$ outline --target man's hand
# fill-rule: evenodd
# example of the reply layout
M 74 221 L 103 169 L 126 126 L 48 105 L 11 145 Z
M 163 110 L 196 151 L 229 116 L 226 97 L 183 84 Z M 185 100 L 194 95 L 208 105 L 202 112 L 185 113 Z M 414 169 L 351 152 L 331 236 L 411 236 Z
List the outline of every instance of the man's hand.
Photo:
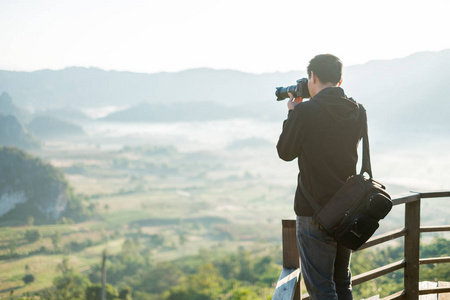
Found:
M 292 94 L 288 92 L 288 94 L 290 98 L 287 104 L 289 110 L 293 110 L 295 106 L 303 101 L 303 99 L 302 97 L 298 97 L 294 98 Z

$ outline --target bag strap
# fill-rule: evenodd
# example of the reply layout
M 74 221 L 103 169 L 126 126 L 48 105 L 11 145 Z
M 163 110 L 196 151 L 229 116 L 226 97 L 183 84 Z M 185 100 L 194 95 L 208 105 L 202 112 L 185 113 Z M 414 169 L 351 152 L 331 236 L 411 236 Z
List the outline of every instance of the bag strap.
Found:
M 362 116 L 363 127 L 362 138 L 363 143 L 362 148 L 362 165 L 360 173 L 360 175 L 367 173 L 371 179 L 373 178 L 371 166 L 370 153 L 368 134 L 368 131 L 367 116 L 365 108 L 360 104 L 359 105 L 359 109 Z
M 360 174 L 361 175 L 365 173 L 369 174 L 371 180 L 372 178 L 372 174 L 370 158 L 370 153 L 368 135 L 367 116 L 365 108 L 359 103 L 359 112 L 361 116 L 363 124 L 362 141 L 363 139 L 362 152 L 362 165 L 361 169 Z M 301 192 L 315 212 L 316 214 L 320 211 L 321 207 L 313 198 L 303 185 L 301 179 L 301 175 L 299 175 L 298 180 L 298 184 Z

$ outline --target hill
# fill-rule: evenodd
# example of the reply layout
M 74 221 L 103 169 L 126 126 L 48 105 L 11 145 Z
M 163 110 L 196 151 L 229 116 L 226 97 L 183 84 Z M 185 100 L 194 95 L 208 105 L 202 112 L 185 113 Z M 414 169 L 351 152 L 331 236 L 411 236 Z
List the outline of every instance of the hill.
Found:
M 59 138 L 57 139 L 65 138 L 69 138 L 79 136 L 81 136 L 85 134 L 82 128 L 70 122 L 61 120 L 57 118 L 49 116 L 38 116 L 29 123 L 27 127 L 34 134 L 40 138 L 45 139 L 50 139 Z
M 28 113 L 23 109 L 17 106 L 13 101 L 13 100 L 9 94 L 5 92 L 3 92 L 0 96 L 0 113 L 7 115 L 12 115 L 22 122 L 25 121 L 28 116 Z
M 26 222 L 27 217 L 32 216 L 39 223 L 51 222 L 61 218 L 69 202 L 74 198 L 69 185 L 65 179 L 63 173 L 50 165 L 16 148 L 10 147 L 2 147 L 0 150 L 0 168 L 2 171 L 0 174 L 0 221 L 7 221 L 12 220 Z
M 7 114 L 18 115 L 23 113 L 23 110 L 21 109 L 13 103 L 13 101 L 11 97 L 8 93 L 4 92 L 0 95 L 0 112 L 4 114 Z
M 0 147 L 0 189 L 0 225 L 17 225 L 26 224 L 28 217 L 33 217 L 36 224 L 44 224 L 53 223 L 64 217 L 73 221 L 82 221 L 89 217 L 91 213 L 86 208 L 82 202 L 83 198 L 73 193 L 73 189 L 66 180 L 62 171 L 23 151 L 13 147 Z
M 0 114 L 0 145 L 7 146 L 15 146 L 24 149 L 34 149 L 39 147 L 39 143 L 21 124 L 14 115 L 6 115 Z

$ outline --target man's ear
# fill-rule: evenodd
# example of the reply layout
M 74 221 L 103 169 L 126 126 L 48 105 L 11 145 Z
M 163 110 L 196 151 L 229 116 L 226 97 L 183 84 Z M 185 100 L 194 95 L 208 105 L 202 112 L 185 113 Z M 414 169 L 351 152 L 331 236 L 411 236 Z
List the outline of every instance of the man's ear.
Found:
M 313 84 L 316 84 L 318 79 L 317 78 L 314 74 L 313 70 L 312 72 L 311 70 L 311 79 L 310 79 Z
M 338 87 L 340 87 L 342 83 L 343 79 L 341 79 L 338 84 Z

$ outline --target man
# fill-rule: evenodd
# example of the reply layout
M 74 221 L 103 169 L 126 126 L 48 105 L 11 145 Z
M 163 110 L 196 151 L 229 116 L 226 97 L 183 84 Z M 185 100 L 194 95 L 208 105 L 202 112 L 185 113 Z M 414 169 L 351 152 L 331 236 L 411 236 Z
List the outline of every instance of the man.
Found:
M 335 194 L 348 177 L 356 174 L 356 164 L 358 159 L 357 147 L 361 137 L 363 128 L 362 119 L 358 104 L 352 99 L 347 97 L 340 86 L 342 82 L 342 62 L 335 56 L 328 54 L 318 55 L 311 60 L 307 69 L 308 77 L 308 88 L 312 99 L 304 102 L 302 98 L 293 98 L 291 94 L 288 104 L 288 117 L 283 124 L 283 129 L 277 145 L 278 154 L 281 159 L 288 161 L 298 158 L 299 176 L 303 185 L 317 203 L 322 207 Z M 350 261 L 351 251 L 338 243 L 326 231 L 312 220 L 314 211 L 297 186 L 294 208 L 297 218 L 297 237 L 303 278 L 311 299 L 315 300 L 334 299 L 352 299 L 351 276 L 349 265 Z

